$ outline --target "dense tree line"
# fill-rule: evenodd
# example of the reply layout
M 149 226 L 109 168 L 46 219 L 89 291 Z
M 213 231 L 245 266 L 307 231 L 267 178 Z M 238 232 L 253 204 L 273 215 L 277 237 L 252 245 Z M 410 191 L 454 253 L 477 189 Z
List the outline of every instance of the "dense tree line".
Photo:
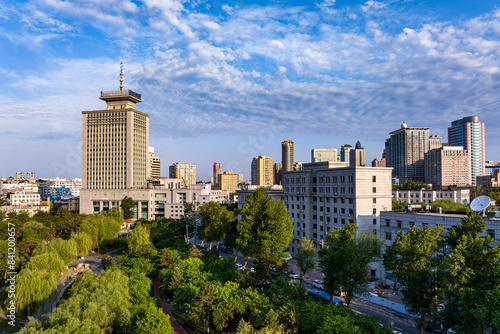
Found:
M 462 219 L 460 223 L 451 228 L 446 235 L 441 227 L 425 228 L 412 227 L 406 232 L 400 232 L 390 249 L 385 252 L 384 264 L 403 286 L 403 300 L 411 313 L 417 315 L 417 327 L 422 333 L 428 322 L 442 322 L 445 327 L 451 327 L 458 333 L 485 333 L 490 327 L 496 334 L 500 327 L 500 248 L 492 245 L 493 240 L 485 232 L 486 224 L 480 215 L 473 213 Z

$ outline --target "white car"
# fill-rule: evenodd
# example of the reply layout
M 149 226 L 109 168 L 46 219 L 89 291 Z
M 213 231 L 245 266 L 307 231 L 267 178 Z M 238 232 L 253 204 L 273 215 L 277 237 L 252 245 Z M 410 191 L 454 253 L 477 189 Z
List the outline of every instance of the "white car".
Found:
M 318 280 L 314 280 L 312 284 L 315 287 L 319 289 L 324 289 L 323 282 L 323 281 Z
M 290 278 L 295 279 L 299 279 L 299 275 L 294 273 L 291 273 L 289 276 Z

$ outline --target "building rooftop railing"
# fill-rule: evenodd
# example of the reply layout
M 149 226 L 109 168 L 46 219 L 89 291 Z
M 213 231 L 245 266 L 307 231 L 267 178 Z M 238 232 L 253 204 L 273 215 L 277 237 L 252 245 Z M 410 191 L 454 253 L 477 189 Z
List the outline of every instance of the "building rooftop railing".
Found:
M 114 91 L 101 91 L 101 97 L 107 97 L 124 96 L 128 95 L 141 99 L 141 94 L 139 94 L 131 90 L 118 90 Z

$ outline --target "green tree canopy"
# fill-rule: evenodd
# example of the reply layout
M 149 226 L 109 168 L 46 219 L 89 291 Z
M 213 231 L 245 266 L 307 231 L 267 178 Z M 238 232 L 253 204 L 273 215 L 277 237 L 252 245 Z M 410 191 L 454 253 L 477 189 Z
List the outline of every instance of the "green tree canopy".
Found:
M 123 219 L 130 219 L 134 218 L 134 210 L 136 205 L 133 199 L 127 196 L 123 198 L 120 206 L 122 210 L 123 214 Z
M 317 257 L 316 247 L 311 239 L 302 238 L 299 243 L 299 247 L 300 249 L 299 253 L 296 258 L 298 267 L 300 272 L 299 276 L 300 280 L 300 286 L 302 286 L 303 282 L 304 275 L 308 273 L 313 271 L 317 266 L 318 262 Z
M 261 187 L 254 193 L 246 197 L 245 203 L 241 210 L 240 219 L 237 225 L 239 233 L 236 241 L 237 247 L 246 258 L 252 257 L 256 260 L 268 264 L 274 264 L 282 261 L 282 253 L 292 239 L 293 235 L 293 221 L 291 221 L 283 201 L 275 201 L 271 198 L 266 198 L 267 189 Z

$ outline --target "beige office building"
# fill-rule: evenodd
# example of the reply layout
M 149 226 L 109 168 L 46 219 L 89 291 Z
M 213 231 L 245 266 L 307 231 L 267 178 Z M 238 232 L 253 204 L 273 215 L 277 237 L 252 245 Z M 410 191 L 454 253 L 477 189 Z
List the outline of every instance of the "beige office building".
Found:
M 136 103 L 142 102 L 141 95 L 129 90 L 123 90 L 120 83 L 120 90 L 101 92 L 100 99 L 106 101 L 107 109 L 101 110 L 83 111 L 82 146 L 82 190 L 89 189 L 140 189 L 146 187 L 146 182 L 149 172 L 149 160 L 148 156 L 149 140 L 149 115 L 136 110 L 135 107 Z
M 266 186 L 270 186 L 274 184 L 274 161 L 272 158 L 264 156 L 260 156 L 253 159 L 252 164 L 252 184 L 255 185 Z
M 196 166 L 186 162 L 177 162 L 169 166 L 169 177 L 173 179 L 182 179 L 184 188 L 190 188 L 192 184 L 196 184 Z

